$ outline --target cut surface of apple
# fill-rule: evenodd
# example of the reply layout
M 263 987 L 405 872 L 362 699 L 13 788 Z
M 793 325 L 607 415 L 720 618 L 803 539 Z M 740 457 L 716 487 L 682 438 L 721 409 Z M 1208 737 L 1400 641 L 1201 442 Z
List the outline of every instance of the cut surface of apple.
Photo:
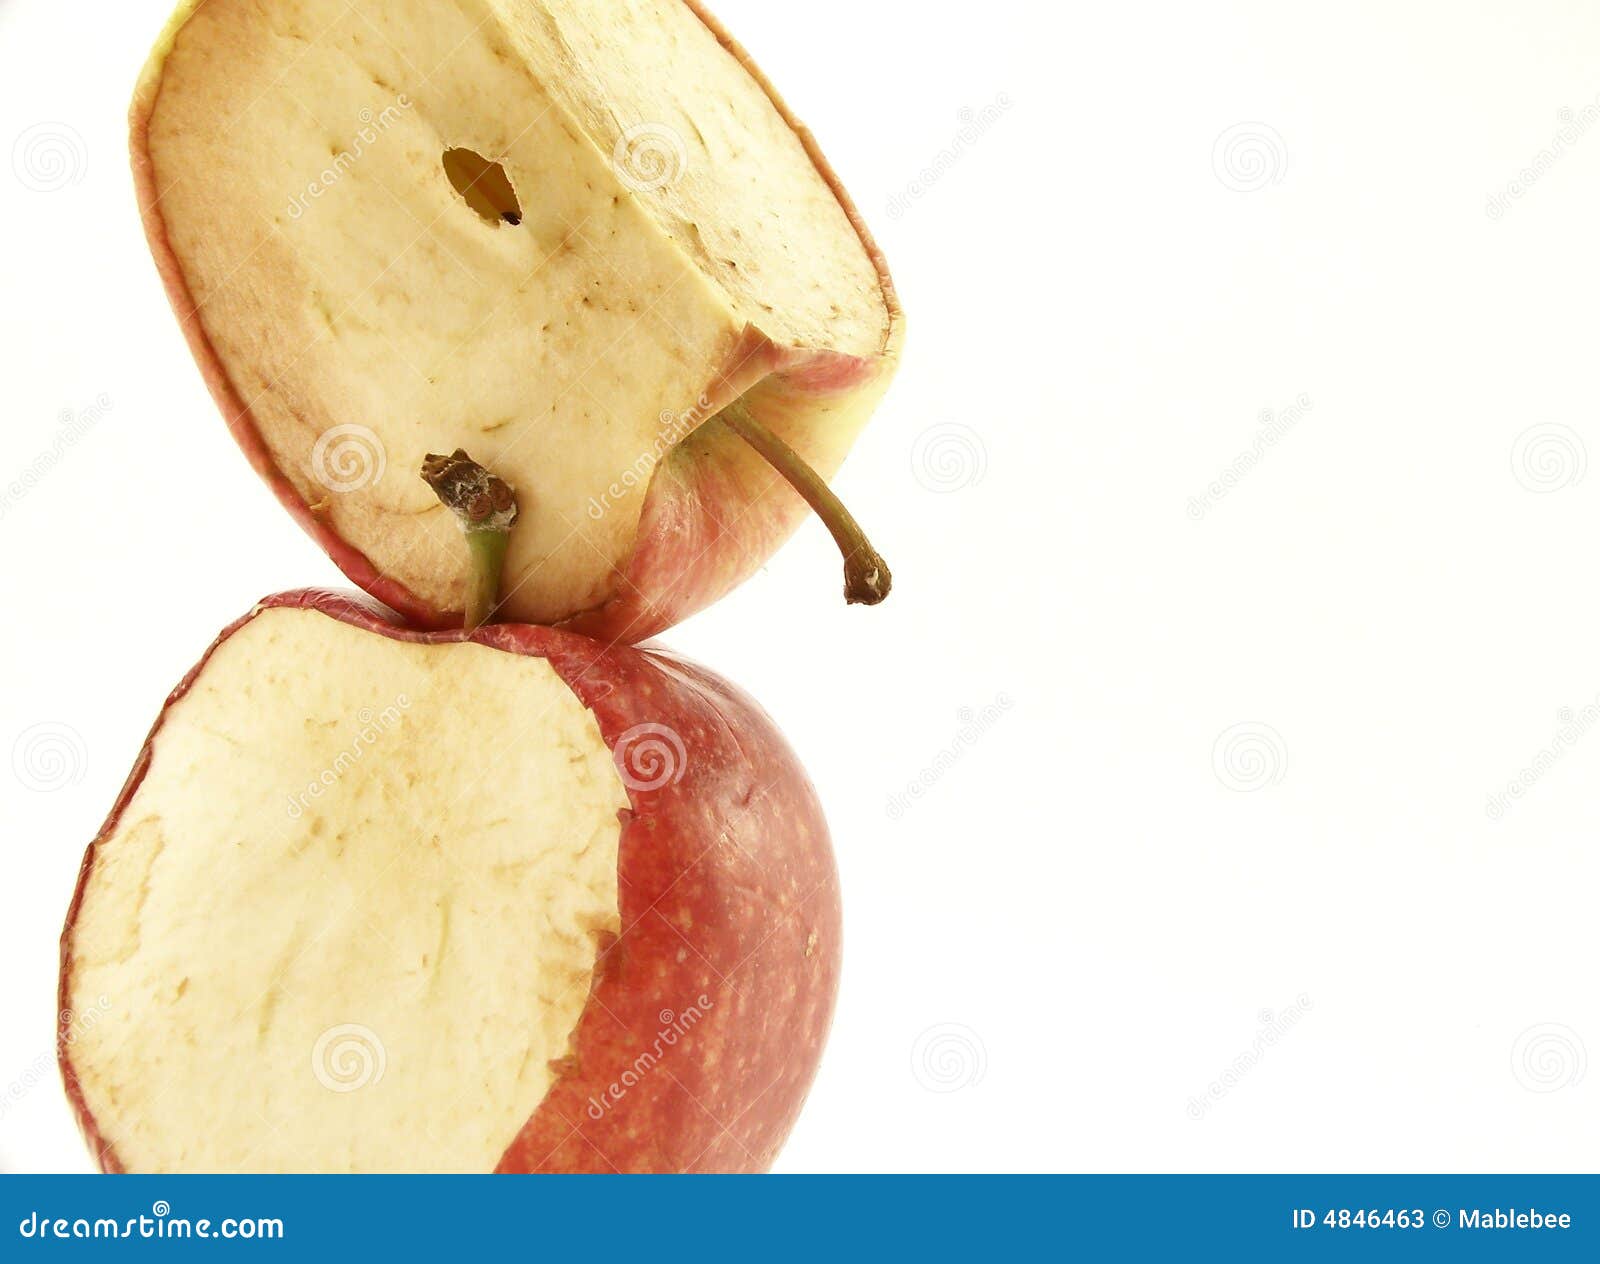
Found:
M 506 618 L 570 625 L 610 639 L 639 640 L 704 605 L 754 571 L 805 515 L 802 501 L 714 417 L 736 399 L 826 476 L 835 471 L 891 377 L 902 335 L 900 312 L 883 261 L 822 157 L 739 48 L 697 6 L 675 0 L 212 0 L 180 9 L 147 67 L 132 108 L 135 177 L 153 251 L 192 346 L 235 435 L 282 499 L 354 580 L 422 626 L 454 626 L 465 601 L 458 532 L 414 475 L 425 453 L 463 448 L 515 487 L 524 509 L 506 564 Z
M 116 1105 L 118 1154 L 136 1170 L 284 1170 L 313 1156 L 337 1170 L 376 1171 L 417 1159 L 395 1140 L 414 1128 L 442 1170 L 489 1171 L 542 1097 L 587 999 L 598 934 L 617 932 L 616 855 L 625 790 L 592 718 L 546 662 L 471 645 L 433 646 L 391 641 L 310 613 L 271 609 L 229 639 L 169 718 L 148 774 L 117 827 L 102 843 L 76 928 L 74 991 L 120 999 L 114 1020 L 85 1033 L 77 1049 L 86 1099 L 102 1119 Z M 328 1092 L 366 1075 L 375 1081 L 354 1092 Z M 208 1126 L 226 1101 L 233 1126 Z M 457 1079 L 464 1062 L 473 1068 L 470 1092 Z M 432 798 L 417 790 L 460 786 Z
M 651 655 L 599 648 L 559 631 L 498 626 L 479 635 L 412 633 L 338 597 L 298 594 L 268 602 L 222 637 L 164 713 L 115 812 L 88 855 L 63 944 L 62 1009 L 99 1018 L 64 1035 L 62 1066 L 99 1162 L 111 1170 L 174 1172 L 264 1171 L 757 1170 L 769 1163 L 805 1092 L 826 1027 L 837 964 L 837 898 L 826 835 L 808 788 L 766 723 L 734 701 L 703 715 L 707 685 L 686 686 Z M 741 801 L 763 786 L 787 821 Z M 745 767 L 738 743 L 777 762 Z

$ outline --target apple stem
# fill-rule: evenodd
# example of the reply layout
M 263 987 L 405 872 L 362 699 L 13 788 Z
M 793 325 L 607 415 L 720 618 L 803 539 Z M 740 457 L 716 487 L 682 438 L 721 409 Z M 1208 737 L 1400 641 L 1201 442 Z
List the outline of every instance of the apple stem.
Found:
M 444 505 L 452 511 L 466 538 L 472 567 L 463 625 L 469 631 L 489 622 L 497 607 L 510 531 L 520 512 L 511 486 L 470 458 L 465 451 L 459 448 L 449 456 L 428 454 L 420 472 Z
M 499 600 L 503 568 L 509 542 L 509 532 L 500 530 L 467 530 L 466 536 L 472 563 L 472 574 L 463 627 L 469 631 L 491 621 Z
M 890 593 L 892 578 L 890 570 L 849 511 L 816 471 L 777 435 L 757 421 L 742 402 L 736 402 L 720 412 L 720 418 L 772 466 L 805 500 L 831 533 L 843 556 L 845 577 L 845 599 L 850 604 L 877 605 Z

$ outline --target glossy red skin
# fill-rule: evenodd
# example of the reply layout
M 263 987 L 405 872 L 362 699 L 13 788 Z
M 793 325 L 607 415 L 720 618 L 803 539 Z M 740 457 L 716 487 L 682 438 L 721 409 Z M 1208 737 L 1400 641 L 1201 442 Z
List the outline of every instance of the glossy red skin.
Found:
M 619 847 L 620 936 L 603 948 L 588 1002 L 551 1090 L 498 1162 L 500 1172 L 758 1172 L 768 1170 L 798 1114 L 815 1073 L 831 1020 L 840 969 L 841 934 L 837 875 L 825 821 L 809 779 L 769 717 L 740 690 L 701 668 L 661 650 L 605 647 L 571 633 L 528 625 L 492 625 L 470 633 L 409 631 L 392 612 L 354 594 L 301 590 L 275 595 L 225 630 L 167 701 L 163 713 L 185 695 L 217 647 L 263 608 L 305 608 L 394 639 L 430 643 L 470 640 L 513 653 L 545 658 L 593 712 L 608 746 L 637 724 L 666 724 L 681 738 L 687 754 L 681 779 L 656 789 L 630 789 Z M 100 841 L 114 828 L 148 768 L 163 721 L 158 718 L 107 821 L 85 855 L 62 937 L 58 1049 L 68 1096 L 101 1171 L 125 1170 L 87 1109 L 71 1057 L 69 997 L 73 928 Z M 659 1059 L 639 1073 L 634 1067 L 641 1053 L 660 1050 Z M 663 1045 L 661 1033 L 683 1028 Z
M 697 428 L 692 460 L 682 443 L 672 453 L 675 476 L 651 479 L 631 553 L 618 565 L 612 599 L 561 621 L 561 626 L 600 640 L 633 644 L 652 637 L 718 600 L 756 572 L 810 513 L 804 501 L 725 427 L 714 420 Z M 844 396 L 884 387 L 896 366 L 904 338 L 904 316 L 886 260 L 827 158 L 750 56 L 698 0 L 684 1 L 762 87 L 836 197 L 877 271 L 890 321 L 882 352 L 869 359 L 826 349 L 784 347 L 748 325 L 703 393 L 709 415 L 744 396 L 759 419 L 826 476 L 843 457 L 836 436 L 822 433 L 813 412 Z M 303 497 L 263 440 L 250 407 L 235 387 L 199 317 L 199 309 L 169 237 L 149 145 L 149 124 L 157 93 L 141 85 L 130 110 L 130 154 L 135 191 L 152 256 L 197 365 L 237 444 L 289 514 L 318 543 L 349 580 L 420 628 L 446 629 L 460 626 L 462 613 L 434 608 L 394 576 L 386 575 Z

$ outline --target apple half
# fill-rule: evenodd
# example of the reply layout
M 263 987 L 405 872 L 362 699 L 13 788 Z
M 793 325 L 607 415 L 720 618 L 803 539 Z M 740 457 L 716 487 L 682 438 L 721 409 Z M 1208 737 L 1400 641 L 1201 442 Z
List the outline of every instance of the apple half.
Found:
M 525 511 L 506 560 L 504 618 L 569 627 L 606 640 L 640 641 L 710 603 L 754 572 L 803 519 L 807 503 L 728 420 L 732 405 L 822 478 L 833 475 L 888 384 L 899 355 L 904 323 L 884 261 L 825 159 L 748 57 L 698 5 L 678 0 L 190 0 L 175 15 L 147 65 L 133 101 L 131 146 L 137 191 L 150 245 L 191 347 L 235 438 L 286 506 L 352 580 L 422 628 L 460 627 L 467 595 L 454 523 L 413 476 L 425 454 L 462 448 L 517 489 Z
M 270 597 L 225 631 L 170 698 L 102 831 L 88 849 L 62 938 L 59 1051 L 69 1095 L 99 1167 L 114 1172 L 665 1172 L 766 1170 L 794 1122 L 817 1066 L 833 1008 L 840 961 L 839 889 L 826 825 L 807 777 L 771 721 L 745 696 L 705 670 L 661 652 L 608 647 L 560 630 L 502 623 L 471 632 L 414 632 L 366 598 L 304 590 Z

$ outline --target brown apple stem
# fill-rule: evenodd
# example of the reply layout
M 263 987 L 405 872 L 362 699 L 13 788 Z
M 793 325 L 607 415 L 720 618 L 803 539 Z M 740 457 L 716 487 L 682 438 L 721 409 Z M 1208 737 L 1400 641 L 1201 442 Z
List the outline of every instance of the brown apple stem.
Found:
M 764 458 L 801 495 L 826 526 L 843 555 L 847 603 L 877 605 L 891 592 L 892 575 L 887 565 L 849 511 L 812 467 L 779 437 L 755 419 L 743 403 L 736 402 L 720 412 L 721 419 Z
M 460 448 L 449 456 L 428 454 L 420 472 L 444 505 L 452 511 L 466 538 L 472 567 L 463 626 L 469 631 L 489 621 L 496 610 L 511 526 L 517 521 L 519 510 L 512 488 L 472 459 Z

